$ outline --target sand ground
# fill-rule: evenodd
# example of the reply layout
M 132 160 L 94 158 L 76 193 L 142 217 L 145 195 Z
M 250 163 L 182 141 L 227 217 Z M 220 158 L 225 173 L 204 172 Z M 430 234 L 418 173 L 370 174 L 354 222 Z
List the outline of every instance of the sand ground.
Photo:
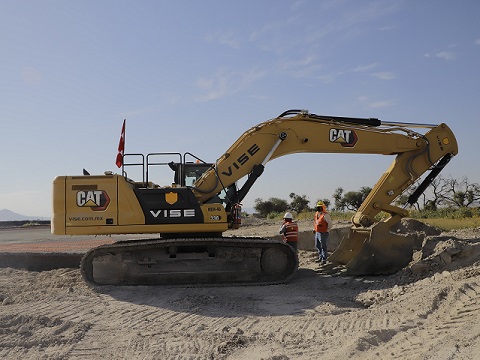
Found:
M 116 287 L 112 286 L 92 287 L 84 283 L 77 269 L 60 269 L 38 272 L 9 268 L 0 268 L 0 358 L 7 359 L 264 359 L 275 360 L 298 359 L 480 359 L 480 228 L 444 233 L 407 224 L 401 231 L 415 232 L 421 246 L 410 265 L 394 275 L 380 276 L 350 277 L 328 265 L 322 266 L 315 262 L 315 251 L 299 250 L 300 269 L 288 284 L 265 286 L 194 287 L 136 286 Z M 270 236 L 277 234 L 278 224 L 258 222 L 238 229 L 236 234 Z M 300 230 L 309 228 L 309 224 L 300 223 Z

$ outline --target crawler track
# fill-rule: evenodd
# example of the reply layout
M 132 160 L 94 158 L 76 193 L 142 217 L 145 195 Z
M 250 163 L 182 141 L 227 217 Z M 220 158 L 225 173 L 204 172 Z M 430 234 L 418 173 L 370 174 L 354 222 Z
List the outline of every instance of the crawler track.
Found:
M 277 241 L 263 238 L 223 237 L 191 239 L 186 238 L 162 240 L 136 240 L 120 242 L 109 245 L 102 245 L 87 252 L 81 262 L 81 273 L 86 282 L 96 285 L 161 285 L 206 284 L 217 285 L 230 284 L 245 285 L 250 284 L 255 285 L 285 282 L 294 274 L 298 266 L 297 256 L 290 246 Z

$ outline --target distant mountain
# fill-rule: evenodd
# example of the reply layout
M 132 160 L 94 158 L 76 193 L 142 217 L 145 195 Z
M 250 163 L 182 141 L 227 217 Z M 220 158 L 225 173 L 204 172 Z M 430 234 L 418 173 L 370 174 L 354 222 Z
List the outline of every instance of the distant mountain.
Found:
M 22 215 L 11 211 L 7 209 L 4 209 L 0 210 L 0 221 L 10 221 L 31 220 L 49 220 L 49 218 L 42 217 L 28 216 Z

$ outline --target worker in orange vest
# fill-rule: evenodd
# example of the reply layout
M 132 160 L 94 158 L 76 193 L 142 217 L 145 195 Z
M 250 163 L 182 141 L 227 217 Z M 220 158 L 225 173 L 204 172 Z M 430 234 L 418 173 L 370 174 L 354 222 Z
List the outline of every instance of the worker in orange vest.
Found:
M 291 213 L 287 212 L 284 216 L 282 225 L 279 232 L 281 234 L 283 234 L 283 241 L 292 247 L 297 252 L 298 232 L 298 224 L 293 221 L 293 217 Z
M 314 227 L 315 241 L 315 245 L 318 251 L 319 257 L 319 261 L 323 264 L 325 264 L 327 259 L 327 242 L 332 225 L 332 221 L 330 216 L 326 210 L 326 206 L 322 201 L 318 201 L 316 205 L 316 211 L 314 219 Z

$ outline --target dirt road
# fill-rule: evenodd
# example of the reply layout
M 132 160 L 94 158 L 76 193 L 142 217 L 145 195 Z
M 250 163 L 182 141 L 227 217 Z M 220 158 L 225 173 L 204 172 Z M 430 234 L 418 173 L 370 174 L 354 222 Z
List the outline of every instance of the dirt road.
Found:
M 314 261 L 315 253 L 301 249 L 299 271 L 291 282 L 282 285 L 233 287 L 90 287 L 84 284 L 77 269 L 60 269 L 38 272 L 7 268 L 0 269 L 0 357 L 7 359 L 265 359 L 273 360 L 306 359 L 480 359 L 480 228 L 425 237 L 424 245 L 408 268 L 392 276 L 362 277 L 347 277 L 329 265 L 322 267 Z M 271 236 L 275 224 L 258 224 L 252 228 L 244 227 L 243 234 Z

